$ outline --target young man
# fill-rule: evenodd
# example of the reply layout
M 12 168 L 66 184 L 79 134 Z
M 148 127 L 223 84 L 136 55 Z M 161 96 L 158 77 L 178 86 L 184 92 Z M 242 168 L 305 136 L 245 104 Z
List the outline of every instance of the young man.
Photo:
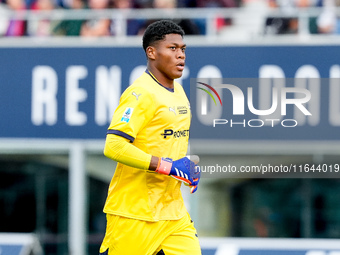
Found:
M 118 162 L 116 170 L 110 185 L 104 211 L 107 215 L 107 227 L 105 237 L 100 249 L 100 255 L 152 255 L 156 254 L 177 255 L 197 255 L 201 253 L 196 231 L 184 205 L 180 189 L 182 182 L 190 186 L 192 193 L 196 191 L 200 176 L 199 171 L 194 162 L 189 160 L 186 156 L 188 143 L 191 114 L 189 102 L 182 87 L 173 80 L 182 76 L 185 63 L 185 50 L 186 46 L 183 41 L 184 32 L 178 25 L 171 21 L 162 20 L 151 24 L 146 30 L 143 37 L 143 45 L 147 58 L 147 70 L 130 86 L 123 93 L 108 130 L 104 152 L 106 156 Z

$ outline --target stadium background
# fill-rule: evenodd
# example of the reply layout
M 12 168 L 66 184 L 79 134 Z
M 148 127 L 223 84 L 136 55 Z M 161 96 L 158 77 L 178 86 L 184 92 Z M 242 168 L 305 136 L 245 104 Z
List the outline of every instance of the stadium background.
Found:
M 145 59 L 139 36 L 128 36 L 124 34 L 98 38 L 24 36 L 20 38 L 0 37 L 0 102 L 0 209 L 0 254 L 19 254 L 22 245 L 27 248 L 22 254 L 30 254 L 30 247 L 39 244 L 32 252 L 38 254 L 96 254 L 105 230 L 105 216 L 102 212 L 108 186 L 114 171 L 115 163 L 105 158 L 102 153 L 107 126 L 120 94 L 145 68 Z M 184 9 L 165 13 L 153 10 L 134 10 L 124 14 L 122 21 L 129 17 L 172 18 L 185 17 L 199 20 L 198 24 L 204 24 L 204 34 L 186 36 L 187 50 L 187 67 L 181 82 L 190 95 L 190 79 L 200 77 L 260 78 L 265 77 L 310 78 L 310 82 L 324 80 L 314 92 L 320 103 L 318 118 L 305 122 L 298 132 L 285 132 L 281 129 L 264 128 L 259 130 L 225 128 L 225 134 L 222 138 L 213 133 L 208 135 L 193 113 L 193 129 L 191 141 L 191 152 L 200 155 L 202 165 L 253 165 L 270 164 L 274 166 L 282 165 L 319 164 L 334 165 L 339 163 L 340 148 L 338 127 L 340 122 L 339 85 L 335 79 L 340 77 L 339 39 L 336 34 L 314 34 L 311 24 L 324 8 L 293 9 L 288 16 L 299 20 L 299 29 L 293 34 L 280 35 L 264 33 L 267 17 L 286 17 L 288 13 L 277 10 L 264 13 L 263 8 L 242 6 L 236 9 Z M 191 196 L 184 186 L 183 193 L 189 211 L 194 221 L 202 244 L 203 254 L 309 254 L 340 254 L 340 245 L 337 240 L 340 236 L 339 182 L 335 174 L 328 178 L 308 178 L 295 175 L 273 175 L 266 179 L 260 175 L 231 177 L 223 174 L 205 175 L 196 194 Z M 92 11 L 73 12 L 63 10 L 68 20 L 93 15 Z M 234 24 L 220 31 L 214 24 L 222 17 L 229 21 L 235 19 Z M 27 20 L 46 17 L 46 13 L 33 13 L 29 11 L 21 14 Z M 112 9 L 95 14 L 101 17 L 118 14 Z M 61 19 L 55 10 L 49 13 L 51 19 Z M 250 16 L 241 24 L 235 22 L 246 15 Z

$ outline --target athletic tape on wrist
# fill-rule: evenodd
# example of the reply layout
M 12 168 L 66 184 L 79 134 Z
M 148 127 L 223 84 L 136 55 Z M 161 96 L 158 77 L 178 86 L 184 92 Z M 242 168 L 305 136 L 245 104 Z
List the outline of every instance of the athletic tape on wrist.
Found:
M 168 158 L 161 158 L 158 163 L 157 169 L 155 170 L 157 173 L 166 174 L 164 175 L 169 175 L 171 170 L 172 164 L 172 160 Z

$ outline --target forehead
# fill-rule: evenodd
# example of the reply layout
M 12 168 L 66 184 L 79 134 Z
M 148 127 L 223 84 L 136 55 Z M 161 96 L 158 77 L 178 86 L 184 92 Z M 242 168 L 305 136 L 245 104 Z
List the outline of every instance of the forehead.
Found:
M 169 34 L 165 35 L 165 36 L 164 40 L 160 41 L 159 40 L 159 44 L 164 44 L 162 45 L 171 44 L 176 44 L 180 46 L 185 46 L 185 42 L 184 44 L 183 39 L 181 35 L 177 34 Z

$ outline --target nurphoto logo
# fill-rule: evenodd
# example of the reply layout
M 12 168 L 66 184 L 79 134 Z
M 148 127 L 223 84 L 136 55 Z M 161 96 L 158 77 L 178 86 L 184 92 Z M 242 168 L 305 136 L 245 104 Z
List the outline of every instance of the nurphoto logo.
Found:
M 295 118 L 283 119 L 283 116 L 287 116 L 287 108 L 290 107 L 304 116 L 312 116 L 311 112 L 307 109 L 306 104 L 311 100 L 311 93 L 308 89 L 299 87 L 271 87 L 271 93 L 267 93 L 267 98 L 265 98 L 268 107 L 264 109 L 260 109 L 254 105 L 255 99 L 253 87 L 241 87 L 245 90 L 245 94 L 237 84 L 218 84 L 210 85 L 207 83 L 197 81 L 197 113 L 202 120 L 204 120 L 206 116 L 205 125 L 209 122 L 214 127 L 221 125 L 228 125 L 231 127 L 257 127 L 269 126 L 273 127 L 279 124 L 283 127 L 294 127 L 298 126 L 298 122 Z M 232 113 L 232 118 L 222 118 L 222 114 L 226 107 L 223 100 L 223 92 L 228 96 L 228 101 L 232 101 L 232 109 L 226 109 Z M 244 116 L 248 113 L 255 115 L 255 118 L 249 119 L 239 119 L 239 116 Z M 281 118 L 273 118 L 272 115 L 279 116 Z M 209 103 L 210 98 L 215 104 Z M 209 115 L 214 115 L 214 118 L 209 118 Z M 216 119 L 215 115 L 220 115 L 220 117 Z M 238 116 L 237 121 L 233 118 Z M 218 104 L 216 98 L 217 98 L 220 104 Z

